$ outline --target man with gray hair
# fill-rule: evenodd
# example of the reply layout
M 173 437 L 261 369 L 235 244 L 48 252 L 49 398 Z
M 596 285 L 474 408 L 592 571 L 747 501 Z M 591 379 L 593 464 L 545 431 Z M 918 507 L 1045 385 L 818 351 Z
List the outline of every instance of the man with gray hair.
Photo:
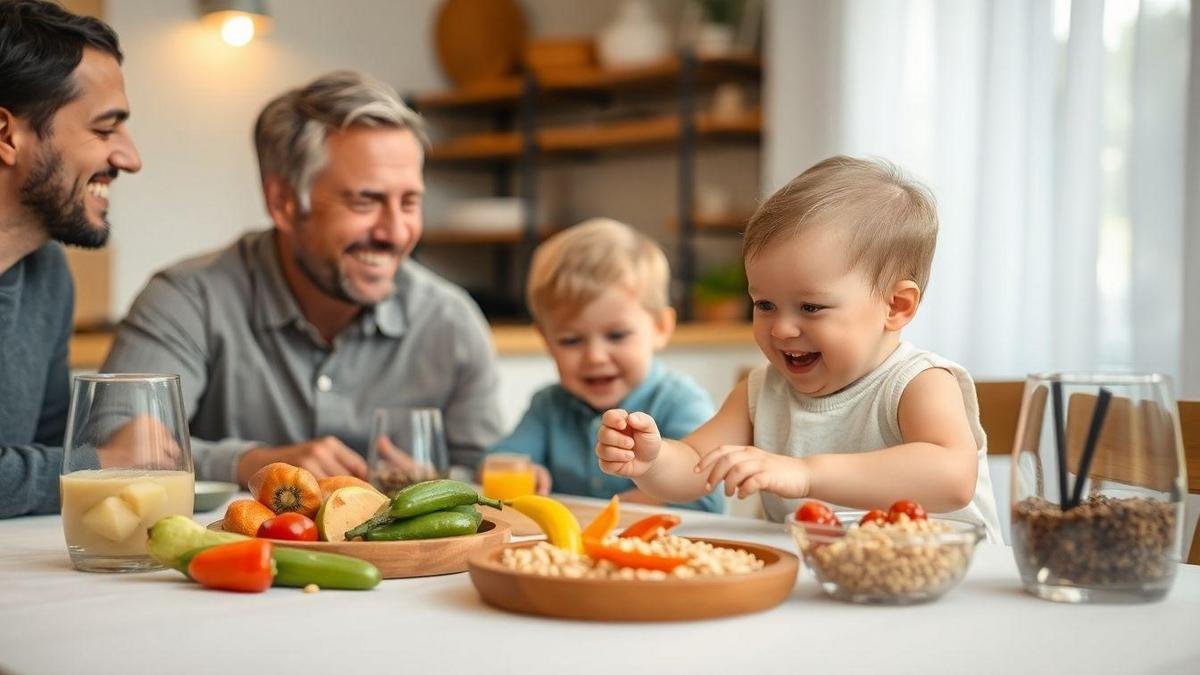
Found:
M 344 71 L 327 74 L 270 102 L 258 117 L 254 132 L 265 202 L 275 228 L 246 234 L 226 249 L 177 264 L 153 276 L 120 326 L 104 371 L 180 373 L 199 476 L 244 484 L 262 466 L 279 460 L 307 468 L 317 476 L 366 475 L 365 455 L 375 408 L 434 407 L 442 410 L 451 463 L 471 468 L 501 430 L 497 368 L 489 331 L 479 308 L 465 292 L 408 258 L 422 232 L 424 130 L 421 118 L 402 103 L 391 88 L 364 75 Z

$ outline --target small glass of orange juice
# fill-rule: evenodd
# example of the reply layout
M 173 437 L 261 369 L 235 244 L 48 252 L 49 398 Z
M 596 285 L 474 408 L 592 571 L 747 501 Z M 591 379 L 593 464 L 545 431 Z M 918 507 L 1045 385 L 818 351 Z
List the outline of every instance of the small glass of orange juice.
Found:
M 482 489 L 485 497 L 505 500 L 536 493 L 536 474 L 533 465 L 528 456 L 519 454 L 498 453 L 485 456 L 481 475 Z

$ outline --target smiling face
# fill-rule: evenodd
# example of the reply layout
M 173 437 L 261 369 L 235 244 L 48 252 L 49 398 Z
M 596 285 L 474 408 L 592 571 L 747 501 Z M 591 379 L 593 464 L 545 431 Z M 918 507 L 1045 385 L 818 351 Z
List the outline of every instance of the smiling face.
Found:
M 288 207 L 272 212 L 300 270 L 311 284 L 328 296 L 354 305 L 375 305 L 394 291 L 394 281 L 400 261 L 413 250 L 422 232 L 423 154 L 419 142 L 410 130 L 396 128 L 354 127 L 329 133 L 324 145 L 328 161 L 314 179 L 310 191 L 311 209 L 302 215 L 294 195 L 288 196 Z
M 25 164 L 30 168 L 20 182 L 20 201 L 44 227 L 49 236 L 64 243 L 92 248 L 103 246 L 108 237 L 110 226 L 107 220 L 110 186 L 120 171 L 135 172 L 141 168 L 141 160 L 124 123 L 130 113 L 119 63 L 112 56 L 93 49 L 85 49 L 80 63 L 73 75 L 79 95 L 55 112 L 47 136 L 30 143 Z M 27 129 L 27 137 L 35 138 L 33 129 Z
M 621 287 L 610 287 L 569 320 L 546 319 L 538 325 L 558 370 L 561 385 L 569 392 L 598 411 L 615 407 L 647 377 L 655 352 L 666 345 L 674 326 L 673 310 L 664 310 L 656 316 L 642 306 L 635 294 Z
M 796 391 L 811 396 L 823 396 L 839 391 L 868 373 L 884 361 L 900 341 L 894 318 L 889 325 L 889 304 L 882 296 L 872 292 L 871 282 L 857 270 L 849 270 L 845 243 L 834 227 L 809 227 L 798 235 L 775 241 L 746 262 L 746 269 L 750 295 L 754 303 L 753 330 L 756 342 L 773 367 L 782 374 Z

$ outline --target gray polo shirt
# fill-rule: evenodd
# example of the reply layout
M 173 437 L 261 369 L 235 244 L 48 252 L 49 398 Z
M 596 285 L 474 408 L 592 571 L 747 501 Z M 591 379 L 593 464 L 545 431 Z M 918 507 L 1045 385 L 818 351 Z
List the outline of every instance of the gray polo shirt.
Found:
M 103 372 L 155 372 L 180 374 L 198 478 L 235 481 L 237 460 L 246 449 L 258 445 L 286 445 L 330 434 L 365 455 L 373 411 L 379 407 L 426 406 L 441 408 L 452 464 L 474 467 L 485 448 L 501 436 L 497 366 L 489 329 L 478 307 L 463 290 L 409 259 L 398 268 L 395 294 L 376 306 L 367 309 L 328 346 L 302 314 L 282 275 L 272 230 L 248 233 L 225 250 L 181 262 L 153 276 L 120 326 Z

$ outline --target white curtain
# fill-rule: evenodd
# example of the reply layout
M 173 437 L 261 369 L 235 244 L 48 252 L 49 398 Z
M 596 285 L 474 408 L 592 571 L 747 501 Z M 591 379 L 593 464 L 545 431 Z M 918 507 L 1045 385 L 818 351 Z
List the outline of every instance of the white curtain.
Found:
M 772 2 L 768 31 L 766 191 L 770 192 L 819 159 L 834 153 L 884 157 L 902 166 L 935 191 L 942 227 L 930 287 L 918 318 L 905 335 L 910 341 L 961 362 L 979 378 L 1013 378 L 1039 370 L 1084 369 L 1154 370 L 1178 377 L 1182 374 L 1185 289 L 1185 182 L 1188 63 L 1188 0 L 864 0 L 792 2 Z M 1200 381 L 1184 385 L 1200 394 Z

